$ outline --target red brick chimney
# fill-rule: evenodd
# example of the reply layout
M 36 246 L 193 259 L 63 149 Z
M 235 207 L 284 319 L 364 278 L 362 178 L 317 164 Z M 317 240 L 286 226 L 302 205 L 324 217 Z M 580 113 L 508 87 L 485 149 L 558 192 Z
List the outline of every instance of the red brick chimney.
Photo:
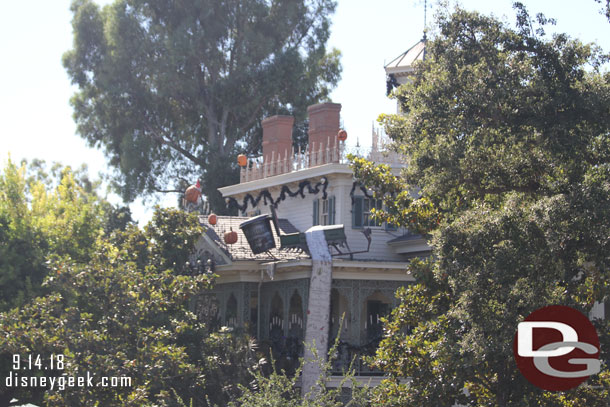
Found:
M 320 150 L 322 144 L 322 150 L 338 148 L 338 142 L 337 135 L 340 128 L 340 116 L 341 104 L 335 103 L 321 103 L 308 107 L 309 125 L 309 132 L 308 130 L 310 152 L 316 152 Z
M 271 163 L 271 160 L 277 160 L 280 154 L 283 161 L 285 159 L 287 154 L 291 154 L 292 144 L 292 130 L 294 122 L 294 117 L 285 115 L 277 115 L 266 118 L 262 121 L 263 131 L 263 139 L 262 143 L 263 157 L 263 162 L 266 164 Z

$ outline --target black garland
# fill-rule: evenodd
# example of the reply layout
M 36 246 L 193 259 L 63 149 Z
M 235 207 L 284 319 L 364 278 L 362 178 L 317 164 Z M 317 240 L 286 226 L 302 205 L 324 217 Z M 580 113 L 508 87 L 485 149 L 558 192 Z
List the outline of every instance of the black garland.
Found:
M 368 193 L 368 190 L 357 181 L 354 181 L 350 192 L 351 202 L 353 208 L 354 202 L 354 192 L 357 186 L 362 191 L 365 197 L 372 199 L 374 197 Z
M 328 180 L 324 177 L 312 187 L 311 182 L 307 180 L 300 182 L 297 190 L 293 193 L 286 185 L 282 186 L 280 194 L 277 199 L 274 200 L 268 190 L 262 190 L 255 199 L 251 194 L 246 194 L 241 205 L 239 205 L 238 201 L 230 196 L 226 201 L 229 209 L 235 207 L 241 212 L 245 211 L 248 206 L 248 202 L 250 202 L 253 208 L 257 206 L 262 198 L 265 205 L 267 205 L 269 201 L 276 209 L 278 204 L 286 199 L 287 195 L 290 197 L 295 197 L 298 195 L 305 199 L 304 191 L 306 187 L 309 194 L 318 194 L 322 187 L 322 198 L 327 200 L 327 194 L 326 190 L 328 185 Z

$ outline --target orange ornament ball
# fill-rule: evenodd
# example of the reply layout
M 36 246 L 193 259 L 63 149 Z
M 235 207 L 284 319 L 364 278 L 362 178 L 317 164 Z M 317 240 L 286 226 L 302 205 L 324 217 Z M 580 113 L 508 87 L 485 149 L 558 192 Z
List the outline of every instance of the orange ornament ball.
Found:
M 213 226 L 217 224 L 217 215 L 215 214 L 210 214 L 208 217 L 208 223 Z
M 238 238 L 237 233 L 231 229 L 229 232 L 225 232 L 224 236 L 224 240 L 226 244 L 233 244 L 237 242 Z
M 338 133 L 338 139 L 341 141 L 345 141 L 347 138 L 347 132 L 345 130 L 341 129 Z
M 196 203 L 199 198 L 201 195 L 201 189 L 194 185 L 190 185 L 186 190 L 185 193 L 185 197 L 186 201 L 192 203 Z
M 247 157 L 243 154 L 239 154 L 237 158 L 238 165 L 241 167 L 245 167 L 247 164 Z

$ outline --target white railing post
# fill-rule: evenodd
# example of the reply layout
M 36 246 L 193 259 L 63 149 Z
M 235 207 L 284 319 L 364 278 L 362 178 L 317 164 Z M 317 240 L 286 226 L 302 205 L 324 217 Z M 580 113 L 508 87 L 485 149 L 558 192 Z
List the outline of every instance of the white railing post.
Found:
M 291 147 L 291 153 L 289 159 L 289 171 L 292 172 L 293 170 L 294 154 L 295 154 L 294 149 L 294 147 Z
M 324 164 L 324 157 L 323 146 L 322 142 L 319 148 L 318 159 L 318 165 L 320 165 Z
M 285 151 L 284 160 L 282 164 L 283 173 L 289 172 L 287 167 L 288 167 L 289 156 L 288 155 L 288 151 L 286 148 Z
M 270 168 L 269 168 L 267 176 L 273 176 L 275 171 L 274 169 L 275 157 L 275 150 L 273 150 L 271 155 L 271 159 L 269 164 Z
M 315 166 L 315 142 L 312 142 L 311 145 L 309 160 L 308 167 L 312 167 Z
M 281 162 L 281 155 L 278 151 L 278 156 L 276 161 L 275 162 L 275 171 L 274 175 L 278 175 L 281 174 L 281 166 L 280 168 Z

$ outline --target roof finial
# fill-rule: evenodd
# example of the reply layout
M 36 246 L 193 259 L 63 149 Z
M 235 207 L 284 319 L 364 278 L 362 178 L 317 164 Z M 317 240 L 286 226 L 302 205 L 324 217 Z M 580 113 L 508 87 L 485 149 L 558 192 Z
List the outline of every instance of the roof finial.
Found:
M 427 0 L 424 0 L 424 20 L 423 37 L 423 41 L 425 42 L 427 38 L 426 33 L 427 15 Z

